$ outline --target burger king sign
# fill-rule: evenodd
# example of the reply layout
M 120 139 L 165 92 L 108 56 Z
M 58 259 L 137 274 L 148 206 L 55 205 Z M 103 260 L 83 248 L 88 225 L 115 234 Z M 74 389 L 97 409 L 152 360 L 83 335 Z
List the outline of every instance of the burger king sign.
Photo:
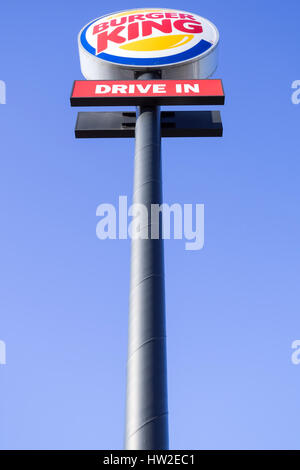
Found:
M 218 30 L 210 21 L 197 15 L 179 10 L 155 8 L 128 10 L 104 16 L 93 20 L 80 31 L 78 41 L 82 73 L 88 80 L 111 79 L 133 79 L 135 71 L 144 70 L 160 70 L 163 78 L 207 78 L 213 73 L 217 65 L 217 48 L 219 40 Z

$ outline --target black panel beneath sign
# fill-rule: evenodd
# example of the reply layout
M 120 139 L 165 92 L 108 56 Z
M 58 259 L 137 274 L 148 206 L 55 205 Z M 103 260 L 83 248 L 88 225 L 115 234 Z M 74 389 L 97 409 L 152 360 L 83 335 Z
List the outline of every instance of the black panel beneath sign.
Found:
M 221 137 L 223 134 L 223 129 L 220 112 L 216 111 L 167 111 L 161 113 L 161 133 L 162 137 Z M 131 138 L 135 137 L 135 132 L 136 114 L 132 112 L 79 112 L 78 115 L 75 130 L 75 134 L 76 138 Z

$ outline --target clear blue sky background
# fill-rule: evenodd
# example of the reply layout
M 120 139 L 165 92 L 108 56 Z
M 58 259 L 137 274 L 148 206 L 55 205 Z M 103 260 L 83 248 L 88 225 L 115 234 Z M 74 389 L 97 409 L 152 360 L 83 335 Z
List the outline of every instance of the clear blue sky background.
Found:
M 300 4 L 295 0 L 181 2 L 174 0 L 157 6 L 185 9 L 208 18 L 218 26 L 221 37 L 220 62 L 215 78 L 223 78 L 227 101 L 222 111 L 224 139 L 163 140 L 164 200 L 169 203 L 205 203 L 205 248 L 198 252 L 185 252 L 184 241 L 167 241 L 165 245 L 170 431 L 170 444 L 172 449 L 299 449 L 300 368 L 291 363 L 291 342 L 300 338 L 299 264 L 299 240 L 300 236 L 299 141 L 300 107 L 291 104 L 291 82 L 299 78 Z M 7 85 L 7 105 L 0 105 L 1 193 L 1 259 L 0 338 L 7 344 L 7 365 L 0 367 L 0 448 L 5 449 L 115 449 L 123 448 L 130 247 L 130 241 L 101 241 L 96 238 L 96 206 L 102 202 L 117 203 L 119 195 L 132 195 L 134 140 L 75 140 L 73 133 L 77 110 L 69 107 L 69 96 L 73 80 L 81 78 L 76 40 L 81 27 L 97 16 L 121 9 L 150 6 L 143 2 L 56 1 L 31 2 L 6 2 L 1 6 L 0 35 L 1 46 L 0 77 Z

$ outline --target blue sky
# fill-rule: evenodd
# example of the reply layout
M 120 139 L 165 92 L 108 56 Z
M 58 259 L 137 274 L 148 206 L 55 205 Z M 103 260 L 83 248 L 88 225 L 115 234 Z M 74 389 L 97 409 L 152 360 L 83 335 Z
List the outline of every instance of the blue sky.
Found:
M 168 203 L 203 203 L 205 207 L 205 248 L 199 252 L 185 251 L 184 241 L 170 240 L 165 243 L 170 433 L 170 447 L 176 449 L 299 449 L 300 367 L 291 363 L 291 343 L 300 337 L 299 295 L 300 231 L 299 206 L 299 133 L 300 107 L 291 103 L 291 83 L 299 78 L 300 2 L 219 0 L 212 2 L 187 1 L 183 4 L 175 0 L 157 6 L 184 9 L 206 17 L 218 25 L 221 41 L 219 67 L 214 77 L 223 79 L 227 101 L 222 110 L 224 137 L 220 139 L 164 139 L 163 146 L 164 199 Z M 128 8 L 147 7 L 146 3 L 114 1 L 106 9 L 101 2 L 91 0 L 87 3 L 54 0 L 47 3 L 30 1 L 23 3 L 7 2 L 1 6 L 0 33 L 1 45 L 0 79 L 7 84 L 7 105 L 0 105 L 1 161 L 0 183 L 1 247 L 0 339 L 6 342 L 8 364 L 0 366 L 0 449 L 118 449 L 123 448 L 130 248 L 130 241 L 101 241 L 96 238 L 96 207 L 103 202 L 116 204 L 120 195 L 132 196 L 134 140 L 75 140 L 73 132 L 77 111 L 68 105 L 73 79 L 81 79 L 77 47 L 77 32 L 96 16 Z

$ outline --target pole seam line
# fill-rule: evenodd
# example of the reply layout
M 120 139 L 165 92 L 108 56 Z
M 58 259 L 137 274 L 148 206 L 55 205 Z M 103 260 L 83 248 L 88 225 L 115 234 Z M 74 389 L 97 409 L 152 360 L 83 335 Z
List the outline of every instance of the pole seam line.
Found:
M 133 198 L 134 196 L 138 190 L 147 184 L 151 183 L 152 182 L 156 182 L 160 183 L 162 180 L 155 178 L 157 179 L 151 179 L 147 181 L 146 181 L 142 184 L 139 186 L 138 187 L 133 193 Z
M 157 340 L 166 339 L 166 335 L 162 336 L 159 336 L 153 337 L 145 341 L 132 352 L 131 352 L 129 356 L 128 355 L 127 363 L 127 365 L 129 361 L 134 354 L 145 345 L 150 342 Z
M 135 157 L 137 160 L 137 157 L 141 152 L 143 150 L 150 147 L 150 148 L 157 147 L 155 148 L 160 148 L 160 145 L 159 144 L 151 143 L 149 144 L 145 144 L 142 146 L 138 147 L 138 149 L 136 149 Z M 144 158 L 148 158 L 146 157 L 141 157 Z
M 130 294 L 130 298 L 131 297 L 132 291 L 133 290 L 139 286 L 141 284 L 148 279 L 152 277 L 158 277 L 163 278 L 165 277 L 161 274 L 152 274 L 148 276 L 147 276 L 144 278 L 134 286 L 132 286 Z
M 142 428 L 148 424 L 149 424 L 154 421 L 161 417 L 170 414 L 167 412 L 165 412 L 161 414 L 151 418 L 141 425 L 139 426 L 137 430 L 130 434 L 129 434 L 128 438 L 130 439 L 133 435 L 140 431 L 141 429 Z

